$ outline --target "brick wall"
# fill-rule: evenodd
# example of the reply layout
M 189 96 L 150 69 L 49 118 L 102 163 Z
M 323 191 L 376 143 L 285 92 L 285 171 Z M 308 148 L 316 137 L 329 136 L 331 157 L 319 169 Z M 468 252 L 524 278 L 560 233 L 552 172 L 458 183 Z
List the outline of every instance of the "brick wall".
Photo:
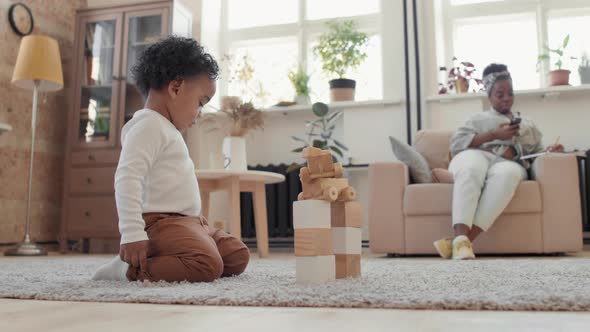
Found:
M 41 93 L 39 97 L 34 165 L 33 189 L 31 208 L 31 236 L 34 241 L 54 241 L 58 239 L 63 181 L 63 168 L 67 123 L 67 112 L 69 104 L 66 98 L 71 88 L 70 73 L 72 71 L 75 15 L 76 9 L 86 7 L 86 0 L 20 0 L 32 9 L 35 22 L 34 33 L 48 35 L 58 40 L 64 73 L 64 89 L 57 92 Z M 10 132 L 0 135 L 0 244 L 20 241 L 24 234 L 28 177 L 28 165 L 30 152 L 32 92 L 14 87 L 10 82 L 21 38 L 12 31 L 7 20 L 0 19 L 0 111 L 0 121 L 10 124 L 14 129 Z M 8 9 L 17 0 L 0 0 L 0 17 L 6 18 Z

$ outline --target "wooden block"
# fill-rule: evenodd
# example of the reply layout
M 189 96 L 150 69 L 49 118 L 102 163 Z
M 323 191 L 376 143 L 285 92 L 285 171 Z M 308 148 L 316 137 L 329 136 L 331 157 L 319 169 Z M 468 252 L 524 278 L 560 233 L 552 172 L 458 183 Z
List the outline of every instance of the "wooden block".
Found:
M 360 266 L 361 258 L 360 254 L 351 255 L 343 254 L 336 254 L 335 259 L 336 279 L 345 278 L 355 278 L 361 276 L 361 264 Z
M 294 238 L 295 256 L 318 256 L 331 255 L 333 250 L 332 239 L 332 231 L 328 228 L 308 228 L 304 229 L 296 229 Z
M 332 202 L 337 200 L 350 201 L 356 196 L 356 194 L 353 188 L 349 186 L 348 179 L 344 178 L 321 178 L 313 180 L 307 181 L 302 181 L 302 192 L 298 198 L 300 200 L 326 200 Z M 344 195 L 344 193 L 348 193 L 348 195 Z M 348 197 L 352 195 L 352 198 Z
M 342 227 L 332 228 L 333 254 L 361 254 L 362 248 L 362 234 L 360 228 Z
M 313 229 L 322 228 L 331 228 L 331 208 L 330 203 L 322 200 L 305 200 L 301 201 L 297 201 L 293 203 L 293 223 L 294 229 L 315 228 Z
M 296 257 L 296 283 L 318 283 L 331 281 L 335 280 L 335 255 L 327 255 L 325 256 Z
M 331 203 L 331 227 L 345 227 L 362 228 L 362 206 L 360 202 L 356 201 L 351 201 L 347 202 L 335 202 Z

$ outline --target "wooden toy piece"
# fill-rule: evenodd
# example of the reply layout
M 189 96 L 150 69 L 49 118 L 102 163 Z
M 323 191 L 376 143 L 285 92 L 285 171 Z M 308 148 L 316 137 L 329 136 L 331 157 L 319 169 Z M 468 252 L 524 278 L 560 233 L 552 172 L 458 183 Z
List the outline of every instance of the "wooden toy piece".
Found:
M 346 278 L 356 278 L 361 276 L 361 254 L 336 254 L 335 257 L 335 269 L 337 279 Z
M 296 257 L 296 283 L 321 283 L 335 280 L 335 255 L 326 255 L 323 256 Z
M 298 200 L 307 200 L 311 199 L 318 200 L 325 200 L 331 202 L 338 200 L 345 201 L 353 200 L 356 196 L 354 188 L 350 187 L 346 178 L 320 178 L 306 182 L 302 181 L 302 187 L 303 191 L 298 196 Z
M 306 182 L 311 179 L 322 178 L 341 178 L 343 174 L 342 164 L 333 162 L 332 155 L 329 150 L 323 150 L 313 147 L 308 147 L 303 150 L 303 158 L 307 160 L 307 167 L 303 167 L 300 171 L 301 180 Z
M 331 255 L 333 250 L 332 237 L 332 231 L 328 228 L 306 228 L 302 229 L 295 229 L 294 243 L 295 255 L 296 257 L 305 256 L 320 256 Z
M 360 228 L 344 227 L 337 227 L 332 229 L 333 254 L 361 254 L 362 250 L 362 234 Z
M 293 226 L 295 230 L 302 229 L 319 229 L 317 228 L 327 229 L 331 229 L 331 207 L 330 203 L 323 200 L 303 200 L 301 201 L 297 201 L 293 203 Z
M 346 202 L 335 202 L 331 203 L 331 227 L 346 227 L 361 228 L 363 219 L 362 214 L 362 206 L 360 202 L 356 201 L 350 201 Z

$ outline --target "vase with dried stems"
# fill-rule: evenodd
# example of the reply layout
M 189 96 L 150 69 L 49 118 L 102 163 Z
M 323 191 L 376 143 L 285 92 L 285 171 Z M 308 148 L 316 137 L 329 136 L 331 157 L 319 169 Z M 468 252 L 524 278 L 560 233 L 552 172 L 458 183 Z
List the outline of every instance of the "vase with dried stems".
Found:
M 222 98 L 220 112 L 226 115 L 229 120 L 229 125 L 225 128 L 229 127 L 228 134 L 223 140 L 222 149 L 224 156 L 228 162 L 225 168 L 231 170 L 238 170 L 242 171 L 247 170 L 246 145 L 245 136 L 250 132 L 258 129 L 262 129 L 264 125 L 264 113 L 250 102 L 243 102 L 239 97 L 233 96 L 227 96 Z M 212 116 L 207 116 L 200 124 L 206 124 L 215 121 Z M 215 127 L 214 130 L 219 128 Z

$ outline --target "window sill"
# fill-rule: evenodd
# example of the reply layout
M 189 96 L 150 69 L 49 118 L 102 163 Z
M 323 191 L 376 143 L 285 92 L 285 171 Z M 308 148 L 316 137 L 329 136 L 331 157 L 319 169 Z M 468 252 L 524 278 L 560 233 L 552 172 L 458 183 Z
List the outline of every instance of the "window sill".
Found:
M 563 94 L 567 94 L 590 91 L 590 85 L 581 85 L 577 86 L 557 86 L 538 89 L 521 90 L 517 90 L 514 92 L 515 96 L 526 96 L 548 98 L 557 97 Z M 445 103 L 458 102 L 466 100 L 479 99 L 487 99 L 487 94 L 483 93 L 467 93 L 463 94 L 441 95 L 428 97 L 426 102 L 434 102 Z
M 329 103 L 328 106 L 332 109 L 342 110 L 343 109 L 351 109 L 351 110 L 368 107 L 384 107 L 401 104 L 403 102 L 400 100 L 370 100 L 368 101 L 353 101 L 339 102 Z M 299 113 L 304 112 L 311 111 L 311 105 L 295 105 L 283 107 L 275 106 L 268 108 L 262 110 L 269 115 L 281 114 L 286 115 L 292 113 Z

